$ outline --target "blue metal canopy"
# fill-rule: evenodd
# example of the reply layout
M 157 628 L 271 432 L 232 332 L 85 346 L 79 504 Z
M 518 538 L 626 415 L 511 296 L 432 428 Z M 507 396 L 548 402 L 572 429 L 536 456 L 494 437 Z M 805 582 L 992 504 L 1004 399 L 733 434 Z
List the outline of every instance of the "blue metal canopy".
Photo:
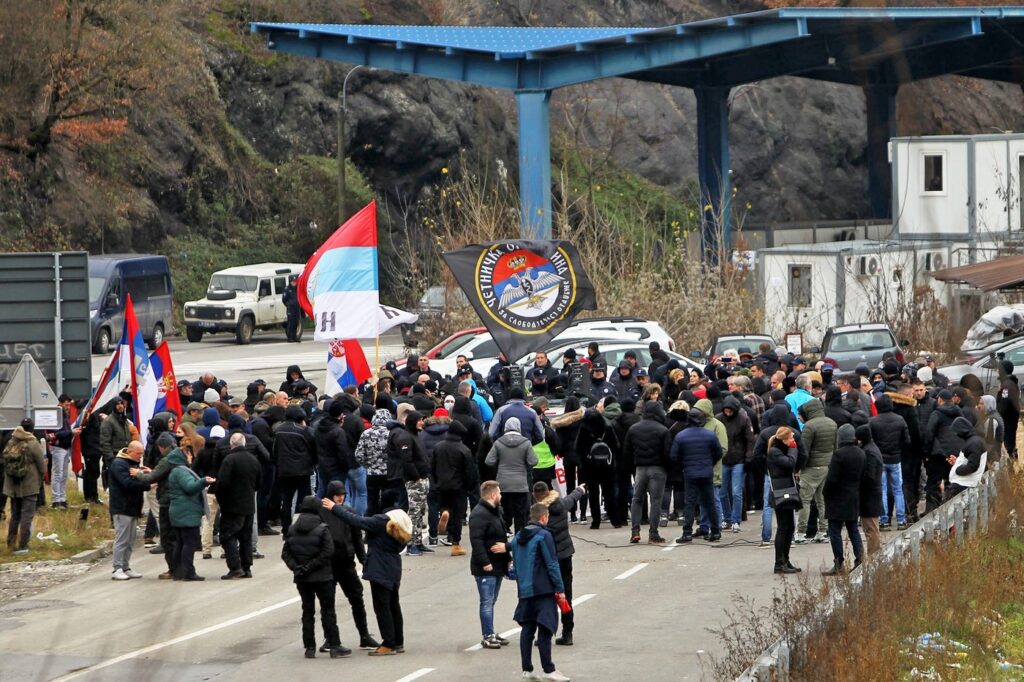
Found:
M 535 236 L 551 235 L 549 122 L 548 105 L 551 90 L 614 76 L 693 88 L 698 102 L 698 177 L 705 207 L 705 245 L 713 245 L 715 216 L 729 215 L 728 93 L 733 86 L 786 75 L 854 85 L 864 88 L 868 117 L 868 159 L 871 202 L 876 218 L 889 216 L 891 183 L 885 146 L 895 131 L 895 98 L 900 84 L 947 74 L 955 74 L 1024 84 L 1024 7 L 916 8 L 786 8 L 653 28 L 396 26 L 253 23 L 251 31 L 266 34 L 269 49 L 400 72 L 514 90 L 519 108 L 520 182 L 524 231 Z

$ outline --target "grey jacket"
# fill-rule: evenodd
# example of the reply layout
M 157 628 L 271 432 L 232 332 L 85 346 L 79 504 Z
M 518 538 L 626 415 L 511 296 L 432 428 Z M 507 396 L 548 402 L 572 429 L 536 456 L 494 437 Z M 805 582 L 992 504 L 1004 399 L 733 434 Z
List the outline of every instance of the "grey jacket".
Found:
M 538 462 L 537 456 L 529 439 L 519 433 L 520 423 L 517 418 L 513 417 L 506 421 L 504 434 L 496 440 L 485 458 L 485 464 L 489 466 L 497 466 L 497 480 L 503 493 L 530 493 L 530 471 Z

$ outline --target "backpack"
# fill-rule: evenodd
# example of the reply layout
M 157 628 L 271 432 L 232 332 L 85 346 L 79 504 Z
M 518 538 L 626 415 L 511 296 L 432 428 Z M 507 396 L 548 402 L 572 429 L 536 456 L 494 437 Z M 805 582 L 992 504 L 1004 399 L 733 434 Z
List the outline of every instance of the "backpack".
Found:
M 31 459 L 32 455 L 28 448 L 28 442 L 14 439 L 12 438 L 5 447 L 2 455 L 4 471 L 5 476 L 10 478 L 15 481 L 20 481 L 25 478 L 32 463 Z
M 611 466 L 613 462 L 613 455 L 611 450 L 607 443 L 602 440 L 597 440 L 591 447 L 589 454 L 589 459 L 592 464 L 606 466 Z

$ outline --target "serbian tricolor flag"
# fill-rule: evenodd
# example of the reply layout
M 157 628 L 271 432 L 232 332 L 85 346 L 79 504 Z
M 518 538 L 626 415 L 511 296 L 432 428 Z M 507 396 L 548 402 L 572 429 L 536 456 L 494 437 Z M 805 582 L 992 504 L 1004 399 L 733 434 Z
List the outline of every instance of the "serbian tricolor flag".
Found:
M 182 409 L 169 349 L 167 342 L 163 342 L 149 357 L 150 362 L 157 385 L 157 398 L 153 410 L 153 415 L 162 412 L 172 412 L 180 421 L 182 414 Z
M 360 386 L 371 377 L 371 372 L 363 351 L 358 342 L 354 340 L 339 340 L 331 343 L 327 358 L 327 368 L 325 389 L 324 394 L 332 396 L 342 391 L 349 385 Z
M 375 202 L 371 202 L 339 228 L 310 258 L 298 280 L 297 293 L 300 305 L 314 323 L 314 341 L 328 341 L 342 339 L 373 338 L 378 336 L 379 293 L 376 212 Z
M 103 371 L 91 397 L 77 417 L 73 425 L 77 428 L 89 419 L 95 410 L 104 406 L 111 400 L 119 395 L 122 389 L 126 388 L 127 380 L 122 381 L 121 354 L 121 346 L 117 345 Z M 123 374 L 127 376 L 127 368 Z

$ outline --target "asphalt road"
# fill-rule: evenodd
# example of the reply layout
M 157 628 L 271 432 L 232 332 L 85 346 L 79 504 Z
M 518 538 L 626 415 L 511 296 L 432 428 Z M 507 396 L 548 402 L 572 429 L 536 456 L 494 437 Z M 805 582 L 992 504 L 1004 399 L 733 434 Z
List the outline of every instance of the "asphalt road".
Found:
M 254 564 L 254 580 L 225 582 L 217 578 L 226 571 L 224 561 L 197 559 L 197 569 L 208 581 L 199 583 L 158 581 L 155 576 L 164 569 L 162 558 L 139 549 L 132 563 L 145 579 L 127 582 L 111 582 L 107 560 L 71 582 L 0 609 L 0 680 L 134 680 L 163 681 L 312 679 L 314 675 L 335 675 L 365 682 L 516 680 L 520 674 L 517 627 L 512 618 L 516 600 L 514 583 L 504 583 L 495 614 L 496 629 L 514 642 L 502 650 L 474 650 L 480 639 L 476 590 L 468 569 L 468 557 L 450 557 L 443 547 L 436 554 L 403 559 L 402 603 L 406 627 L 406 654 L 375 659 L 358 650 L 348 659 L 304 659 L 300 635 L 300 608 L 290 575 L 280 558 L 280 537 L 260 538 L 261 549 L 268 557 Z M 639 679 L 652 682 L 703 679 L 702 652 L 720 652 L 721 644 L 707 628 L 726 623 L 725 608 L 737 591 L 765 605 L 785 578 L 772 575 L 773 550 L 758 548 L 759 530 L 753 521 L 739 534 L 726 533 L 722 544 L 714 546 L 699 541 L 679 547 L 628 545 L 625 530 L 572 527 L 575 538 L 576 646 L 555 648 L 554 660 L 561 671 L 576 680 Z M 828 544 L 793 547 L 794 561 L 815 575 L 830 556 Z M 342 642 L 350 647 L 358 641 L 346 601 L 338 590 L 338 611 Z M 365 598 L 373 632 L 377 632 L 367 587 Z
M 251 344 L 246 346 L 236 344 L 233 335 L 223 334 L 208 336 L 199 343 L 190 343 L 182 338 L 168 339 L 175 372 L 178 378 L 195 380 L 206 371 L 210 371 L 227 382 L 234 395 L 244 397 L 246 383 L 257 378 L 265 379 L 269 388 L 276 389 L 284 379 L 286 368 L 292 364 L 299 364 L 306 377 L 319 387 L 324 386 L 327 351 L 327 344 L 312 341 L 312 332 L 307 330 L 304 340 L 298 344 L 286 342 L 283 333 L 266 332 L 255 335 Z M 402 354 L 401 334 L 395 330 L 381 337 L 379 352 L 373 342 L 360 342 L 372 370 L 376 355 L 381 363 Z M 94 355 L 92 359 L 93 382 L 97 381 L 110 357 Z

